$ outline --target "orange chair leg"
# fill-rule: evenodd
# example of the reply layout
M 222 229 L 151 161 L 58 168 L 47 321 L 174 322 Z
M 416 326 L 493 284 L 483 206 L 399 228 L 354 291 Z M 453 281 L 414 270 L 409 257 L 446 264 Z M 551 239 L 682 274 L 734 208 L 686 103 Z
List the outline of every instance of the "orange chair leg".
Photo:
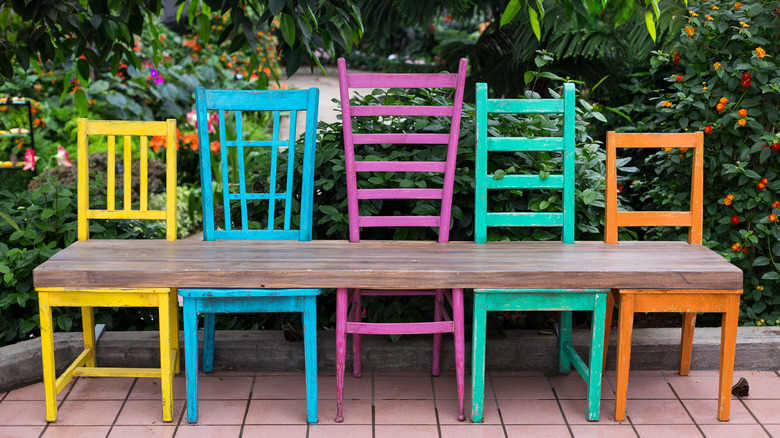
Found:
M 625 420 L 627 389 L 629 373 L 634 312 L 634 297 L 631 293 L 618 296 L 618 324 L 616 378 L 615 413 L 615 420 L 620 421 Z
M 681 338 L 679 365 L 679 375 L 686 376 L 689 374 L 692 351 L 693 338 L 696 320 L 696 312 L 688 312 L 684 313 Z
M 718 418 L 721 421 L 728 421 L 730 413 L 731 390 L 733 381 L 733 373 L 735 356 L 739 308 L 739 295 L 734 294 L 729 297 L 729 304 L 726 311 L 723 314 L 722 322 L 719 385 Z

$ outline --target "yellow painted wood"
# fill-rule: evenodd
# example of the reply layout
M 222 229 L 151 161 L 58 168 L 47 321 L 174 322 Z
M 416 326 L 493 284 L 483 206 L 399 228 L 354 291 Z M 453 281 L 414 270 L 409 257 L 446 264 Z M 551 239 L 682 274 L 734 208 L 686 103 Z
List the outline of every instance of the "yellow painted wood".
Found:
M 95 346 L 96 346 L 94 316 L 94 312 L 92 307 L 82 307 L 82 322 L 83 330 L 84 348 L 94 352 Z M 96 366 L 94 355 L 93 353 L 90 360 L 85 365 L 92 367 Z
M 78 203 L 77 218 L 78 240 L 87 240 L 89 235 L 87 213 L 89 208 L 88 165 L 88 140 L 86 135 L 82 134 L 86 132 L 87 119 L 83 118 L 78 118 L 78 138 L 77 161 L 78 174 L 77 181 L 77 197 Z
M 168 220 L 168 215 L 166 211 L 156 210 L 152 210 L 140 211 L 136 210 L 132 211 L 116 210 L 107 211 L 99 210 L 90 210 L 87 215 L 87 219 L 131 219 L 154 220 Z
M 176 128 L 176 121 L 173 119 L 167 119 L 167 131 L 166 166 L 166 209 L 167 213 L 166 228 L 166 240 L 171 241 L 176 240 L 177 235 L 176 212 L 176 190 L 177 166 L 175 140 Z
M 140 139 L 140 210 L 144 211 L 148 209 L 148 136 L 141 136 Z
M 86 131 L 86 135 L 104 135 L 108 136 L 112 135 L 151 136 L 166 136 L 169 128 L 169 121 L 132 121 L 110 120 L 105 121 L 101 120 L 91 120 Z M 175 126 L 175 119 L 167 119 L 173 121 Z
M 127 211 L 131 210 L 132 204 L 131 192 L 132 186 L 132 164 L 131 137 L 125 134 L 124 139 L 123 159 L 124 161 L 123 177 L 124 175 L 124 196 L 123 209 Z
M 115 158 L 116 160 L 115 151 L 115 136 L 108 136 L 107 166 L 107 210 L 115 210 Z
M 72 375 L 80 377 L 140 377 L 161 378 L 161 369 L 155 368 L 122 368 L 96 367 L 94 368 L 82 367 L 74 370 Z
M 47 421 L 56 421 L 57 413 L 56 394 L 63 389 L 74 376 L 93 377 L 160 377 L 163 403 L 163 421 L 172 421 L 172 400 L 173 374 L 179 372 L 178 321 L 178 305 L 176 291 L 169 288 L 73 288 L 51 287 L 37 289 L 39 296 L 41 334 Z M 176 122 L 172 119 L 162 122 L 96 121 L 78 119 L 78 148 L 78 236 L 81 241 L 89 238 L 88 228 L 90 219 L 123 219 L 166 220 L 166 240 L 176 240 L 176 153 L 175 144 Z M 96 366 L 93 307 L 157 307 L 159 311 L 161 362 L 161 368 L 101 368 Z M 58 379 L 54 359 L 52 306 L 82 307 L 83 333 L 85 349 Z M 108 137 L 107 210 L 90 210 L 88 154 L 89 135 L 103 135 Z M 165 135 L 167 140 L 166 157 L 166 210 L 148 211 L 148 136 Z M 140 136 L 140 173 L 141 183 L 140 210 L 132 210 L 132 180 L 133 136 Z M 116 136 L 123 136 L 123 176 L 124 192 L 122 210 L 116 210 Z
M 56 393 L 61 392 L 67 385 L 74 376 L 76 376 L 75 371 L 84 367 L 88 362 L 93 361 L 94 363 L 94 350 L 91 348 L 86 348 L 62 374 L 60 377 L 56 379 Z
M 41 338 L 43 378 L 45 398 L 46 421 L 56 421 L 57 413 L 55 361 L 53 343 L 53 323 L 51 309 L 49 302 L 49 294 L 45 292 L 38 292 L 39 310 L 39 319 L 41 334 Z

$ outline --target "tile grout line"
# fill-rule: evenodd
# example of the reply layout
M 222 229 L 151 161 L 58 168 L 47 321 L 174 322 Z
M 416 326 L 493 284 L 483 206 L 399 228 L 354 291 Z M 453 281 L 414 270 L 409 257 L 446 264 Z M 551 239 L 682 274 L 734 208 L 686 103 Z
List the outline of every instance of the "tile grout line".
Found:
M 238 438 L 242 438 L 246 424 L 246 420 L 250 406 L 253 394 L 256 381 L 257 373 L 255 372 L 252 377 L 252 384 L 251 384 L 244 415 L 242 421 L 241 427 L 240 429 Z M 307 425 L 307 430 L 306 437 L 308 438 L 308 422 Z
M 498 403 L 497 395 L 495 389 L 492 378 L 492 372 L 486 371 L 484 375 L 485 379 L 489 382 L 491 390 L 493 394 L 493 402 L 496 406 L 499 417 L 499 421 L 501 422 L 502 429 L 504 433 L 505 438 L 508 438 L 508 433 L 506 429 L 506 425 L 503 418 L 502 412 Z M 484 391 L 483 394 L 483 420 L 481 424 L 484 424 L 485 405 L 484 400 Z M 469 406 L 469 413 L 471 413 L 471 409 Z M 472 390 L 473 393 L 473 387 Z
M 746 404 L 742 398 L 743 397 L 737 397 L 737 399 L 749 413 L 760 427 L 767 433 L 767 435 L 771 437 L 772 435 L 766 428 L 764 424 L 760 421 L 758 419 L 754 413 L 752 411 Z
M 174 428 L 173 435 L 172 433 L 171 438 L 175 438 L 178 432 L 178 430 L 184 417 L 184 416 L 187 412 L 188 407 L 187 405 L 187 401 L 185 398 L 185 402 L 184 404 L 178 420 Z
M 626 415 L 626 420 L 638 438 L 641 435 L 639 434 L 635 424 L 633 422 L 630 415 Z M 609 385 L 613 393 L 614 399 L 616 405 L 616 397 L 617 399 L 616 390 L 616 383 L 614 387 L 607 376 L 607 382 Z M 627 406 L 628 397 L 626 397 L 626 404 Z M 617 381 L 617 375 L 616 373 L 615 380 L 616 381 Z M 604 377 L 604 374 L 601 376 Z M 661 373 L 662 375 L 663 377 L 663 373 Z M 622 423 L 617 423 L 620 424 Z
M 560 400 L 558 396 L 557 392 L 552 384 L 550 377 L 546 377 L 554 396 L 554 400 L 555 400 L 563 419 L 569 433 L 572 438 L 574 438 L 574 434 L 571 426 L 562 407 Z M 587 406 L 587 400 L 586 403 Z
M 65 394 L 62 400 L 58 402 L 57 406 L 58 412 L 62 405 L 67 399 L 76 383 L 79 381 L 80 377 L 75 377 L 75 379 L 72 379 L 73 382 L 68 390 Z M 47 421 L 39 436 L 39 438 L 40 438 L 44 435 L 48 428 L 51 423 Z M 6 396 L 7 398 L 7 393 Z M 56 399 L 56 394 L 55 397 Z
M 132 392 L 135 386 L 138 381 L 138 377 L 135 377 L 123 401 L 121 406 L 108 430 L 106 437 L 110 435 L 118 419 L 122 412 L 125 407 L 130 395 Z M 171 399 L 171 404 L 173 401 Z
M 429 377 L 432 393 L 434 405 L 434 412 L 435 414 L 438 438 L 442 438 L 441 426 L 439 416 L 436 394 L 434 380 L 435 377 L 432 373 Z
M 661 373 L 664 379 L 671 390 L 677 399 L 681 404 L 683 408 L 693 422 L 693 423 L 699 431 L 702 437 L 706 438 L 706 435 L 701 428 L 701 427 L 692 415 L 683 401 L 676 391 L 673 386 L 669 381 L 665 371 L 662 371 Z

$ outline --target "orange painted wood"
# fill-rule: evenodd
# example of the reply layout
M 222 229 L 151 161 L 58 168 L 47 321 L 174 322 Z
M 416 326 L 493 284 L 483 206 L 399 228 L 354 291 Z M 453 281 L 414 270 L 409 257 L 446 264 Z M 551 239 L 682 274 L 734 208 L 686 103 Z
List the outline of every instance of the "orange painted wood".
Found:
M 606 144 L 607 154 L 605 224 L 605 242 L 620 247 L 629 242 L 618 243 L 618 228 L 622 226 L 689 226 L 689 247 L 702 247 L 703 185 L 703 132 L 677 134 L 621 134 L 608 131 Z M 723 314 L 719 386 L 718 418 L 726 422 L 729 417 L 730 390 L 732 381 L 737 322 L 742 284 L 724 288 L 676 288 L 654 287 L 649 284 L 641 288 L 616 288 L 608 299 L 608 315 L 604 345 L 608 345 L 612 310 L 611 302 L 617 302 L 619 308 L 618 325 L 616 395 L 615 420 L 625 420 L 626 400 L 630 357 L 633 317 L 634 312 L 685 312 L 681 341 L 679 371 L 681 375 L 689 374 L 696 312 L 710 312 Z M 617 179 L 616 164 L 618 148 L 667 148 L 665 147 L 694 149 L 691 187 L 690 210 L 679 212 L 619 212 L 617 208 Z

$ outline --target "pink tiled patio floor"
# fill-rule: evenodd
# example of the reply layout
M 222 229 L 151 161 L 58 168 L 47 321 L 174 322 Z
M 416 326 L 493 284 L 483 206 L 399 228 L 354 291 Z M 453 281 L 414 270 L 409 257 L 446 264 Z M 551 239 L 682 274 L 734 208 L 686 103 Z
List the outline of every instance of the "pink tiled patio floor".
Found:
M 335 376 L 322 373 L 319 383 L 319 424 L 306 425 L 304 376 L 295 372 L 236 372 L 214 372 L 200 377 L 201 402 L 199 424 L 187 424 L 184 375 L 177 376 L 174 389 L 174 422 L 162 423 L 159 382 L 152 379 L 118 378 L 76 378 L 59 396 L 59 421 L 49 424 L 45 422 L 42 383 L 0 394 L 0 437 L 293 437 L 310 438 L 333 437 L 436 437 L 664 437 L 780 437 L 780 372 L 735 372 L 735 378 L 746 377 L 750 385 L 750 397 L 732 400 L 730 421 L 724 424 L 716 419 L 717 371 L 693 371 L 690 376 L 679 376 L 674 372 L 636 372 L 631 375 L 626 421 L 614 421 L 614 372 L 608 372 L 604 379 L 600 422 L 588 422 L 585 418 L 585 385 L 578 375 L 545 377 L 541 372 L 493 372 L 487 377 L 484 424 L 458 423 L 454 376 L 450 373 L 435 378 L 423 372 L 385 372 L 367 373 L 359 379 L 346 376 L 344 424 L 335 424 Z

